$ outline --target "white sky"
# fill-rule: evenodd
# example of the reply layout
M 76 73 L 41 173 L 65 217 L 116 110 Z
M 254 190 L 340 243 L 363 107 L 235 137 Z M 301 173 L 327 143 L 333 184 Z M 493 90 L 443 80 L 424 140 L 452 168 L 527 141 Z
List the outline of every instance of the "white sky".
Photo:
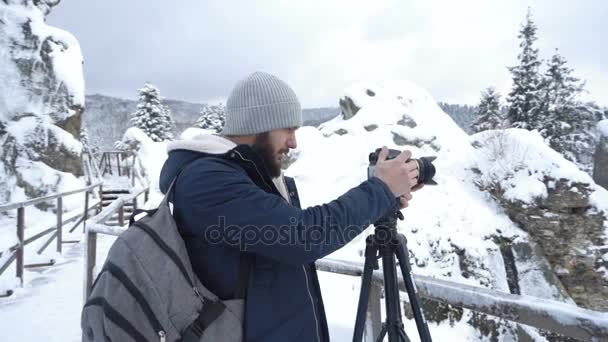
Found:
M 528 6 L 532 7 L 534 19 L 539 29 L 537 45 L 542 58 L 548 59 L 557 47 L 578 76 L 587 80 L 588 98 L 608 106 L 608 45 L 601 43 L 608 32 L 608 0 L 483 1 L 479 0 L 443 1 L 376 0 L 372 1 L 336 0 L 279 1 L 208 1 L 182 0 L 177 4 L 154 0 L 63 1 L 49 15 L 48 22 L 71 32 L 79 39 L 85 58 L 85 75 L 88 92 L 135 98 L 137 89 L 147 80 L 156 84 L 164 97 L 198 101 L 214 100 L 226 96 L 236 81 L 256 70 L 268 71 L 284 79 L 295 89 L 305 107 L 336 106 L 344 88 L 352 82 L 362 80 L 406 79 L 424 86 L 439 101 L 474 104 L 478 101 L 481 89 L 493 85 L 505 96 L 511 82 L 507 66 L 515 65 L 519 42 L 517 36 Z

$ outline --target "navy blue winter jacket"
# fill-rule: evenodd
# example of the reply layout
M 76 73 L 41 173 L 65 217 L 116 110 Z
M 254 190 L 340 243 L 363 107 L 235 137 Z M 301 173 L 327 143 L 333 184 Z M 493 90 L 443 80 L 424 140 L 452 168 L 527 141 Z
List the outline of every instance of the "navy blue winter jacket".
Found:
M 396 203 L 387 185 L 377 178 L 363 182 L 334 201 L 302 210 L 299 205 L 295 184 L 287 178 L 288 199 L 284 198 L 268 175 L 254 150 L 246 145 L 239 145 L 223 153 L 202 158 L 205 148 L 192 147 L 192 142 L 184 145 L 175 145 L 163 167 L 160 178 L 160 190 L 165 192 L 173 178 L 184 168 L 176 183 L 174 198 L 174 216 L 184 240 L 195 272 L 204 285 L 223 299 L 232 298 L 237 282 L 241 250 L 254 254 L 254 264 L 247 287 L 245 317 L 245 341 L 329 341 L 327 323 L 314 261 L 342 247 L 380 217 Z

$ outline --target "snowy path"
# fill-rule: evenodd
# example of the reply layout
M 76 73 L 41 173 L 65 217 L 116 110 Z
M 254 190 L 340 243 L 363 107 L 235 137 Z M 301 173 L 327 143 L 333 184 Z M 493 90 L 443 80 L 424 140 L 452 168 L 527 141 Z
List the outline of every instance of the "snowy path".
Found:
M 47 342 L 60 341 L 81 341 L 80 328 L 80 310 L 82 306 L 83 294 L 83 244 L 80 243 L 64 250 L 62 263 L 48 268 L 21 289 L 16 290 L 14 295 L 5 299 L 0 299 L 0 341 L 43 341 Z M 98 252 L 107 251 L 114 237 L 106 236 L 98 236 Z
M 0 341 L 29 341 L 62 342 L 81 341 L 80 328 L 80 316 L 83 294 L 83 244 L 79 243 L 65 250 L 60 264 L 48 268 L 35 277 L 22 289 L 18 289 L 12 297 L 0 300 Z M 359 292 L 360 278 L 320 272 L 319 276 L 330 330 L 331 341 L 351 341 Z M 474 334 L 471 328 L 457 323 L 457 329 L 430 324 L 435 339 L 439 339 L 457 336 L 459 341 L 468 341 L 467 336 Z M 98 239 L 98 266 L 103 262 L 102 256 L 106 254 L 115 237 L 99 234 Z M 417 333 L 413 321 L 405 321 L 406 332 L 413 342 L 417 340 Z

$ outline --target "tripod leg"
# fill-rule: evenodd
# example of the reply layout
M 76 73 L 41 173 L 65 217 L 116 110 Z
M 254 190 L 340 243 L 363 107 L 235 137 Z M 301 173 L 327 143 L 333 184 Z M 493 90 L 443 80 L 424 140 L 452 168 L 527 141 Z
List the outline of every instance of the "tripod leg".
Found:
M 376 342 L 382 342 L 387 333 L 386 323 L 382 325 L 382 330 L 381 330 L 379 335 L 376 340 Z
M 409 257 L 409 253 L 407 249 L 407 240 L 402 234 L 398 234 L 399 244 L 398 248 L 396 248 L 396 252 L 399 263 L 412 309 L 419 334 L 422 342 L 428 342 L 432 341 L 426 320 L 422 311 L 417 294 L 417 292 L 411 273 Z
M 400 301 L 396 270 L 394 246 L 381 245 L 379 248 L 382 256 L 382 261 L 384 277 L 385 291 L 386 317 L 386 322 L 385 327 L 387 331 L 389 342 L 397 342 L 402 341 L 409 342 L 409 339 L 403 339 L 404 334 L 401 312 L 399 303 Z
M 377 253 L 377 246 L 374 245 L 372 236 L 368 236 L 366 241 L 365 260 L 360 293 L 353 337 L 353 342 L 358 342 L 362 341 L 363 333 L 367 311 L 373 269 L 376 267 L 377 263 L 376 257 Z

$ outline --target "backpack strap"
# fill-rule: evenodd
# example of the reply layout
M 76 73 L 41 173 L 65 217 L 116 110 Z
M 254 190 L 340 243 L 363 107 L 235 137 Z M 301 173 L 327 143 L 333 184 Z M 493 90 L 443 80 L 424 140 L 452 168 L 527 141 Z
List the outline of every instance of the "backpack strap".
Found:
M 182 334 L 181 342 L 198 342 L 202 336 L 205 329 L 222 314 L 225 308 L 225 304 L 220 300 L 216 301 L 207 301 L 204 305 L 204 309 L 200 314 Z M 255 262 L 255 256 L 246 252 L 240 252 L 240 258 L 239 273 L 233 299 L 246 299 L 247 289 L 251 275 Z M 193 162 L 205 156 L 194 159 L 186 164 L 173 179 L 160 205 L 168 205 L 174 198 L 174 188 L 178 178 Z
M 209 301 L 204 304 L 204 309 L 196 319 L 185 330 L 182 334 L 182 339 L 181 337 L 180 342 L 199 342 L 203 334 L 205 329 L 221 315 L 224 310 L 226 306 L 222 301 L 218 300 L 219 301 Z

